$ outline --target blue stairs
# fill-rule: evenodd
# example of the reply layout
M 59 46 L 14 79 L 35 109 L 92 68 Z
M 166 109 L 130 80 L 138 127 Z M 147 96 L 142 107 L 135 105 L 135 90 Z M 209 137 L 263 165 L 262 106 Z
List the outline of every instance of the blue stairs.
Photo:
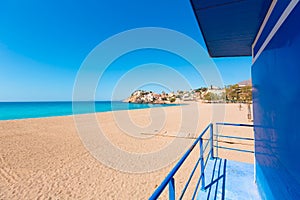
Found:
M 254 168 L 253 164 L 244 163 L 218 158 L 208 160 L 205 170 L 205 190 L 199 189 L 197 199 L 200 200 L 213 200 L 217 199 L 236 200 L 260 200 L 260 198 L 256 184 L 254 182 Z

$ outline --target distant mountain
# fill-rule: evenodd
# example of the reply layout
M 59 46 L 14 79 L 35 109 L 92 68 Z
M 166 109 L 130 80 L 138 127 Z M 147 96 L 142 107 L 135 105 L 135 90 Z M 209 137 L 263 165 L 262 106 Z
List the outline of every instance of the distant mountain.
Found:
M 252 82 L 250 78 L 249 80 L 245 80 L 238 83 L 238 85 L 242 85 L 251 86 L 252 84 Z

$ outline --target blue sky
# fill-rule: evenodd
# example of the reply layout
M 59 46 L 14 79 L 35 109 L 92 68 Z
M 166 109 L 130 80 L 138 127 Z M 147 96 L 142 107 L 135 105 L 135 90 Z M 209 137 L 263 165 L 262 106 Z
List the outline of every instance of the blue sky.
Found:
M 44 101 L 71 100 L 75 78 L 80 66 L 87 56 L 98 44 L 114 35 L 127 30 L 144 27 L 159 27 L 171 29 L 183 33 L 197 41 L 205 48 L 203 40 L 189 2 L 188 0 L 154 0 L 150 1 L 140 0 L 132 0 L 128 1 L 120 0 L 111 1 L 97 0 L 78 1 L 64 0 L 41 1 L 35 0 L 19 1 L 12 0 L 0 2 L 0 101 Z M 109 66 L 100 81 L 95 95 L 97 100 L 111 100 L 112 91 L 116 86 L 117 81 L 129 71 L 140 65 L 155 63 L 165 65 L 177 71 L 185 77 L 192 88 L 205 86 L 203 80 L 187 62 L 170 53 L 157 50 L 146 50 L 133 52 L 119 58 Z M 225 85 L 236 83 L 250 78 L 251 57 L 242 57 L 240 58 L 219 58 L 214 60 L 221 74 Z M 158 72 L 162 77 L 169 79 L 168 70 L 160 70 L 158 65 L 153 67 L 156 71 L 147 72 L 149 76 L 156 76 Z M 158 91 L 165 89 L 163 85 L 147 84 L 141 87 Z M 127 90 L 120 90 L 116 98 L 120 99 L 126 97 L 131 88 Z M 178 89 L 189 89 L 184 86 L 177 84 Z M 177 90 L 173 86 L 170 90 Z

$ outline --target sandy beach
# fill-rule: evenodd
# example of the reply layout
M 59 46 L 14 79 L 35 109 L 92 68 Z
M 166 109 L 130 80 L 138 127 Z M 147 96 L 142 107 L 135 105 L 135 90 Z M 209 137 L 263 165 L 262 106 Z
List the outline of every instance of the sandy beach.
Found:
M 187 148 L 214 117 L 212 104 L 193 103 L 183 106 L 157 108 L 136 110 L 99 113 L 95 116 L 104 135 L 113 146 L 122 151 L 140 155 L 163 151 L 175 140 L 184 144 L 184 151 L 180 151 L 174 160 L 166 166 L 161 167 L 160 164 L 166 155 L 159 160 L 148 160 L 150 163 L 144 162 L 144 168 L 149 172 L 139 172 L 139 165 L 136 172 L 129 171 L 135 168 L 131 160 L 120 159 L 117 166 L 100 161 L 87 150 L 78 132 L 78 123 L 76 124 L 73 116 L 1 121 L 0 122 L 0 199 L 147 199 L 161 182 Z M 224 105 L 216 105 L 218 110 L 224 108 L 224 121 L 235 123 L 248 123 L 246 104 L 241 111 L 238 104 L 228 104 Z M 196 161 L 199 151 L 196 147 L 187 161 L 178 172 L 175 177 L 176 190 L 180 191 Z M 239 161 L 253 163 L 253 155 L 248 153 L 241 153 L 218 150 L 218 156 Z M 253 132 L 251 128 L 232 127 L 224 128 L 219 127 L 219 131 L 223 134 L 253 138 Z M 233 139 L 224 141 L 220 139 L 219 145 L 253 150 L 253 141 L 238 141 Z M 82 115 L 82 121 L 86 122 L 88 130 L 89 115 Z M 189 198 L 194 187 L 195 178 L 187 192 Z M 110 151 L 104 146 L 99 146 L 101 151 Z M 158 164 L 151 168 L 153 161 Z M 127 123 L 128 118 L 132 124 Z

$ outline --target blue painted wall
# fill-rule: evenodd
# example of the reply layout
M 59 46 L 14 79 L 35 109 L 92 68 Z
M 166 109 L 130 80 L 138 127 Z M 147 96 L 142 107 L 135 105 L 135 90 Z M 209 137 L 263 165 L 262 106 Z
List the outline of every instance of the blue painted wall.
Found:
M 255 134 L 256 180 L 262 195 L 267 199 L 300 199 L 300 3 L 297 5 L 285 21 L 262 53 L 252 66 L 253 96 Z

